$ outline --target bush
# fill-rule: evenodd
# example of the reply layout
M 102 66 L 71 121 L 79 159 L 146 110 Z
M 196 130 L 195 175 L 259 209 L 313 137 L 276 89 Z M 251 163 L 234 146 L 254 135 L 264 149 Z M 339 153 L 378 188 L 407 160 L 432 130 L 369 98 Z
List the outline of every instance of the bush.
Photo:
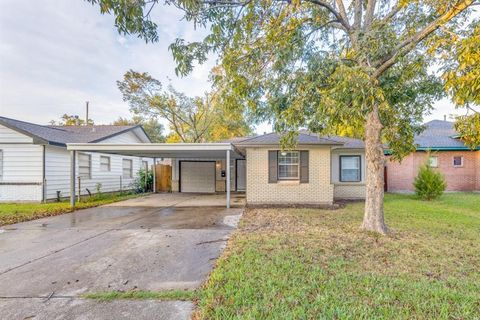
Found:
M 150 169 L 147 173 L 144 169 L 140 169 L 135 180 L 134 185 L 135 192 L 140 193 L 148 192 L 148 191 L 152 190 L 153 184 L 153 171 L 151 170 Z
M 418 174 L 414 181 L 414 186 L 416 194 L 423 200 L 432 200 L 442 195 L 446 188 L 446 182 L 443 176 L 440 172 L 436 171 L 427 163 L 420 167 Z

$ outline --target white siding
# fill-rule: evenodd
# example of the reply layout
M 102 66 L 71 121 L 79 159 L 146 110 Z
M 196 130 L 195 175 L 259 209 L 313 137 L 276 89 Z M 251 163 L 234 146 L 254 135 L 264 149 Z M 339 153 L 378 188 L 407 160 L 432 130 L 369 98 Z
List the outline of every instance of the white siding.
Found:
M 30 137 L 20 133 L 16 131 L 1 125 L 0 126 L 0 143 L 32 143 L 33 139 Z
M 144 159 L 136 157 L 125 156 L 109 154 L 93 153 L 86 153 L 91 155 L 91 179 L 81 179 L 81 195 L 88 195 L 87 188 L 94 194 L 96 190 L 97 183 L 102 183 L 101 191 L 106 192 L 119 191 L 121 181 L 123 190 L 131 189 L 136 176 L 141 166 L 143 160 L 147 160 L 151 165 L 152 161 L 149 159 Z M 55 199 L 57 191 L 60 191 L 62 197 L 66 197 L 70 195 L 70 153 L 64 148 L 47 146 L 46 160 L 47 197 L 47 199 Z M 126 179 L 122 177 L 122 163 L 123 159 L 131 159 L 133 164 L 133 179 Z M 111 168 L 110 172 L 101 171 L 100 166 L 100 156 L 105 156 L 110 157 L 110 162 Z M 78 178 L 76 181 L 76 188 L 78 188 Z M 77 177 L 78 175 L 78 160 L 77 162 Z
M 139 143 L 144 142 L 139 139 L 139 137 L 133 132 L 135 131 L 129 131 L 122 134 L 114 136 L 105 140 L 98 142 L 101 143 Z
M 0 125 L 0 149 L 3 155 L 2 168 L 2 177 L 0 180 L 0 202 L 5 201 L 40 201 L 42 197 L 42 146 L 32 144 L 32 138 Z

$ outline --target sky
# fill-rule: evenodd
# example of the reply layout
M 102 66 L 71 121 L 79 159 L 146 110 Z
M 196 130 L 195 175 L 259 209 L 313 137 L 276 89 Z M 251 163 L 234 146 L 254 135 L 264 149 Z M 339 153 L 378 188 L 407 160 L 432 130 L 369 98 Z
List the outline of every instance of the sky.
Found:
M 215 62 L 213 58 L 203 65 L 197 66 L 189 76 L 181 78 L 177 77 L 174 72 L 175 64 L 168 46 L 177 38 L 183 38 L 189 41 L 200 40 L 207 32 L 203 30 L 194 30 L 192 24 L 182 20 L 178 9 L 166 6 L 159 7 L 153 12 L 155 20 L 159 26 L 159 43 L 148 44 L 134 36 L 120 36 L 115 28 L 113 16 L 100 14 L 98 7 L 81 0 L 38 0 L 32 1 L 0 0 L 0 115 L 16 119 L 47 125 L 50 120 L 58 120 L 64 113 L 85 116 L 85 102 L 90 101 L 90 117 L 98 124 L 108 124 L 120 117 L 131 117 L 128 105 L 124 102 L 116 84 L 127 70 L 131 69 L 142 72 L 147 72 L 165 84 L 171 83 L 175 88 L 191 96 L 200 95 L 209 90 L 208 74 Z M 445 98 L 436 103 L 434 112 L 430 115 L 426 116 L 426 120 L 443 119 L 443 116 L 455 113 L 455 107 Z M 255 129 L 259 133 L 271 131 L 270 124 L 263 124 Z

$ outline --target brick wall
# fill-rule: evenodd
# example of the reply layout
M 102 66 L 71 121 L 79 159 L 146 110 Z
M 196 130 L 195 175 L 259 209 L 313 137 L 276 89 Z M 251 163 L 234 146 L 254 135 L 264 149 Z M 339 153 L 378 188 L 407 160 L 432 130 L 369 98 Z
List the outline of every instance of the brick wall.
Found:
M 294 203 L 317 204 L 329 204 L 333 203 L 333 186 L 330 181 L 330 147 L 309 148 L 309 183 L 300 183 L 297 181 L 282 181 L 275 183 L 268 183 L 268 150 L 275 150 L 266 148 L 247 148 L 247 177 L 246 175 L 247 186 L 246 191 L 247 203 L 252 204 L 275 204 Z
M 444 174 L 447 184 L 447 191 L 469 191 L 480 190 L 480 161 L 479 152 L 463 151 L 439 151 L 431 154 L 438 157 L 438 170 Z M 388 191 L 395 192 L 413 192 L 413 182 L 418 172 L 419 167 L 426 161 L 427 153 L 423 152 L 415 152 L 404 158 L 401 163 L 391 161 L 387 161 L 387 175 Z M 463 167 L 453 167 L 453 156 L 463 156 Z
M 344 183 L 340 184 L 335 184 L 334 189 L 334 198 L 337 199 L 365 199 L 366 195 L 366 189 L 365 184 L 349 184 Z

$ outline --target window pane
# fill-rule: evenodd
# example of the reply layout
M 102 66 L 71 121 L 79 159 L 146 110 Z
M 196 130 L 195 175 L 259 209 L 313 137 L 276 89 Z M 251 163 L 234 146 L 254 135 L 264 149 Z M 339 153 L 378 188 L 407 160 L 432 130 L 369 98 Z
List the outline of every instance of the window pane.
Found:
M 463 158 L 461 156 L 457 156 L 455 157 L 454 158 L 454 166 L 462 166 L 463 164 Z
M 278 151 L 278 179 L 299 179 L 299 151 L 288 151 L 290 152 Z
M 123 167 L 123 177 L 126 178 L 132 178 L 133 174 L 132 173 L 132 160 L 128 159 L 123 159 L 122 163 Z
M 359 169 L 360 165 L 360 158 L 358 157 L 342 157 L 342 169 Z
M 110 157 L 106 156 L 101 156 L 100 159 L 100 170 L 103 172 L 109 172 L 110 170 Z
M 279 173 L 278 171 L 279 178 L 298 178 L 298 165 L 279 165 L 278 170 L 279 168 Z
M 79 173 L 78 173 L 81 178 L 87 179 L 91 178 L 91 155 L 82 153 L 80 153 L 78 157 Z
M 340 158 L 341 164 L 340 181 L 345 182 L 356 182 L 361 181 L 360 157 L 361 156 L 341 156 Z
M 434 156 L 431 156 L 429 159 L 429 163 L 431 167 L 437 167 L 438 165 L 438 157 Z
M 279 152 L 278 157 L 278 163 L 281 164 L 298 164 L 299 162 L 299 153 L 297 152 Z

